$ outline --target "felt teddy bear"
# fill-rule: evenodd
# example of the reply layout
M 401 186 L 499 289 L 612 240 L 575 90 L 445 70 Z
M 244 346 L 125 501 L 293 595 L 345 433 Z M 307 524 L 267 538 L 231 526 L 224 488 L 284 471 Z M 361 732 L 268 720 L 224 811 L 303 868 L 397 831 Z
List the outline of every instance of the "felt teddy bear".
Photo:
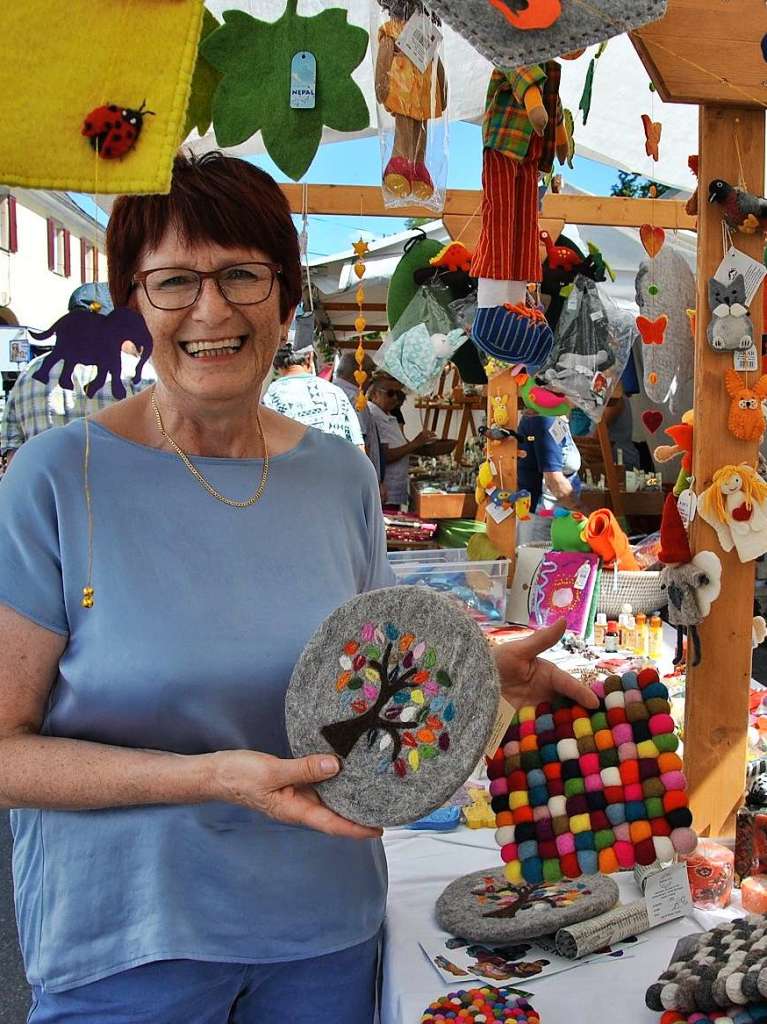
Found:
M 762 404 L 767 395 L 767 375 L 762 375 L 753 389 L 748 386 L 738 372 L 731 368 L 725 372 L 725 384 L 727 392 L 732 399 L 728 419 L 728 428 L 735 437 L 745 441 L 760 441 L 765 431 L 765 421 Z
M 427 11 L 421 0 L 379 0 L 379 4 L 389 15 L 389 19 L 379 28 L 375 80 L 376 99 L 394 117 L 395 129 L 392 155 L 383 172 L 383 184 L 386 191 L 400 199 L 411 195 L 422 203 L 434 194 L 434 184 L 426 165 L 428 121 L 442 116 L 447 106 L 447 83 L 444 67 L 440 59 L 432 60 L 423 73 L 398 46 L 397 42 L 410 18 L 417 14 L 439 26 L 439 19 Z
M 555 60 L 543 64 L 491 72 L 483 124 L 483 183 L 482 228 L 470 271 L 478 280 L 478 308 L 472 332 L 474 342 L 488 355 L 503 362 L 522 364 L 531 372 L 543 364 L 551 349 L 554 338 L 542 310 L 528 304 L 528 283 L 542 281 L 538 216 L 538 178 L 552 169 L 555 156 L 564 164 L 568 154 L 570 142 L 559 97 L 561 67 Z
M 722 569 L 720 559 L 711 551 L 701 551 L 693 557 L 676 500 L 670 493 L 666 498 L 661 525 L 661 544 L 659 559 L 664 565 L 661 575 L 661 585 L 668 595 L 668 609 L 669 623 L 677 629 L 677 642 L 674 665 L 680 664 L 683 659 L 683 639 L 686 631 L 692 643 L 693 649 L 692 665 L 697 666 L 701 659 L 701 646 L 697 627 L 708 615 L 712 604 L 720 595 Z

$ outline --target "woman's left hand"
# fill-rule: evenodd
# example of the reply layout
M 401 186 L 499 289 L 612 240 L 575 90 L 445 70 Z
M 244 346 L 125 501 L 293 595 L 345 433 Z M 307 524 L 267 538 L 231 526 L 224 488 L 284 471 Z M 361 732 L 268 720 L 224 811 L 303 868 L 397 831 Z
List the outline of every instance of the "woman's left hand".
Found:
M 559 641 L 565 632 L 566 623 L 564 619 L 552 625 L 538 630 L 531 637 L 500 646 L 495 650 L 494 655 L 501 679 L 503 697 L 516 709 L 550 700 L 557 695 L 566 697 L 587 708 L 594 709 L 598 706 L 598 698 L 589 688 L 555 665 L 540 658 L 540 654 L 552 647 Z

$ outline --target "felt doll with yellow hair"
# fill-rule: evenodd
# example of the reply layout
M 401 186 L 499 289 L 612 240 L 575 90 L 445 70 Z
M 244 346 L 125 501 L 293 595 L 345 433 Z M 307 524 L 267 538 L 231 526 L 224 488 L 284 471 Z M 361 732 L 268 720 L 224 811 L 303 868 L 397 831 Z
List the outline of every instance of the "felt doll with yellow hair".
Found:
M 749 464 L 727 465 L 714 472 L 712 484 L 701 495 L 699 503 L 699 516 L 715 530 L 721 547 L 728 552 L 735 548 L 741 562 L 750 562 L 767 552 L 767 484 Z
M 389 13 L 389 20 L 379 28 L 375 80 L 376 98 L 395 119 L 395 131 L 392 155 L 383 173 L 384 189 L 401 199 L 412 194 L 418 200 L 427 201 L 434 193 L 434 184 L 425 163 L 427 141 L 428 121 L 442 116 L 447 104 L 447 84 L 442 61 L 433 59 L 423 73 L 398 46 L 398 40 L 410 18 L 418 14 L 439 24 L 439 19 L 426 10 L 421 0 L 379 0 L 380 6 Z

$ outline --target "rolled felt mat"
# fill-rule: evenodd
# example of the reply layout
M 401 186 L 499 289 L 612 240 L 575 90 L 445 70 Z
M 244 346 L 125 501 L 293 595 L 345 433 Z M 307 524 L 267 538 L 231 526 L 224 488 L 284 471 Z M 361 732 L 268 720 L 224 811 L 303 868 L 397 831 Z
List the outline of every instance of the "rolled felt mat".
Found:
M 638 571 L 640 567 L 632 551 L 627 536 L 618 523 L 612 511 L 608 509 L 598 509 L 590 515 L 582 535 L 592 550 L 602 558 L 607 568 L 616 562 L 621 571 Z
M 618 906 L 607 912 L 596 917 L 559 929 L 555 937 L 557 952 L 564 957 L 573 961 L 621 940 L 641 934 L 651 928 L 644 899 L 631 904 Z

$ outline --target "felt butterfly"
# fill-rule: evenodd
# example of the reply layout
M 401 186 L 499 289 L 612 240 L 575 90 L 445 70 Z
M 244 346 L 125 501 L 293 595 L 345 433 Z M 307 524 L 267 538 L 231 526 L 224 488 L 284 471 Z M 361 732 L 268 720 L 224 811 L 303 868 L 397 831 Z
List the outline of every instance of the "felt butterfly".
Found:
M 657 162 L 659 159 L 659 145 L 661 140 L 662 130 L 662 124 L 659 122 L 653 122 L 649 115 L 643 114 L 641 117 L 644 129 L 645 137 L 645 148 L 647 155 Z
M 665 334 L 668 323 L 668 316 L 664 314 L 653 320 L 641 315 L 637 316 L 636 323 L 644 344 L 647 345 L 662 345 L 665 340 Z
M 521 30 L 544 29 L 551 27 L 559 18 L 561 14 L 561 0 L 489 0 L 489 3 L 503 14 L 514 28 Z

